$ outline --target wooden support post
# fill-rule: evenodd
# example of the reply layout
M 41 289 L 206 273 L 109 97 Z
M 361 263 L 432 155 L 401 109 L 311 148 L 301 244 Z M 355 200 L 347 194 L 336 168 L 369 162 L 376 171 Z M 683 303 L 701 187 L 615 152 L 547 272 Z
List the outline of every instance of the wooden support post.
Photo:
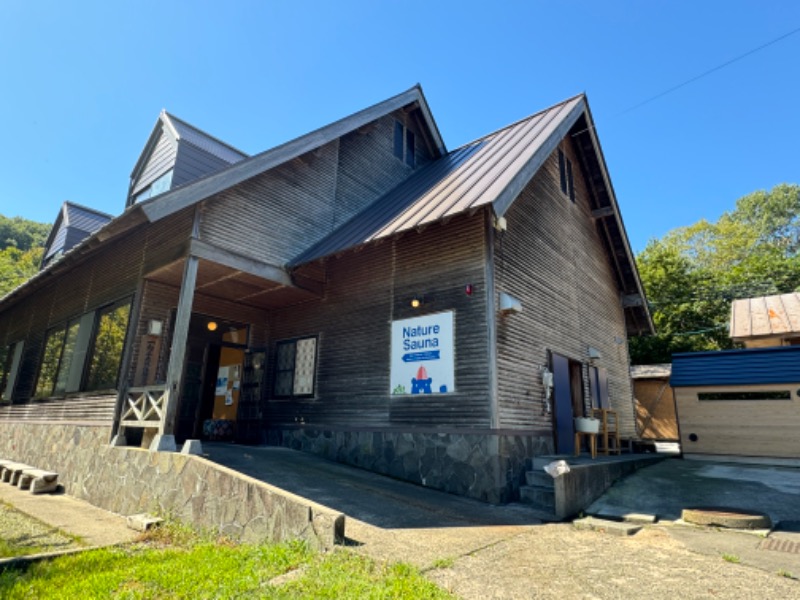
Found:
M 165 449 L 163 438 L 167 436 L 172 439 L 170 446 L 174 447 L 174 427 L 182 381 L 185 353 L 197 275 L 199 258 L 189 255 L 186 260 L 176 315 L 167 373 L 167 395 L 163 418 L 157 438 L 150 449 Z

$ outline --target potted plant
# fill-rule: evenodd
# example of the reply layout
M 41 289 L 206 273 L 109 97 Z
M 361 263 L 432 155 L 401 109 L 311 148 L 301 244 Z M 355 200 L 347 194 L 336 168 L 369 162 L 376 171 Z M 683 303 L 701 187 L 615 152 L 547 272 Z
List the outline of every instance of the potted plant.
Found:
M 585 416 L 583 417 L 576 417 L 574 420 L 576 431 L 587 433 L 598 433 L 600 426 L 600 420 L 591 416 Z

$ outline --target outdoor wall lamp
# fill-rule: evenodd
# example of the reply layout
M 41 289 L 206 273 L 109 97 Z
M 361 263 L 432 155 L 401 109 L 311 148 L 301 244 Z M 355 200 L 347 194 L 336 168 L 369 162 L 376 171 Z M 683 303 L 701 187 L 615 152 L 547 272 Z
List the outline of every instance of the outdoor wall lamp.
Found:
M 148 335 L 155 336 L 159 336 L 162 334 L 163 324 L 162 320 L 157 320 L 153 319 L 148 322 Z
M 418 308 L 423 304 L 423 300 L 419 297 L 415 296 L 411 301 L 410 304 L 412 308 Z
M 218 324 L 214 321 L 209 321 L 207 324 L 207 328 L 208 330 L 213 332 L 214 331 L 218 328 Z

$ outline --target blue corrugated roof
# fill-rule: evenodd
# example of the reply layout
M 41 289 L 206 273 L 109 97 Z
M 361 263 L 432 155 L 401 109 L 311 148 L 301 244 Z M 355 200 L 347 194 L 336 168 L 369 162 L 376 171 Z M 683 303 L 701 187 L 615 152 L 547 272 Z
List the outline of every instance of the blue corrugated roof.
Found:
M 783 347 L 758 348 L 738 350 L 685 353 L 674 354 L 670 382 L 673 387 L 724 385 L 741 385 L 791 383 L 800 382 L 800 346 L 787 346 Z

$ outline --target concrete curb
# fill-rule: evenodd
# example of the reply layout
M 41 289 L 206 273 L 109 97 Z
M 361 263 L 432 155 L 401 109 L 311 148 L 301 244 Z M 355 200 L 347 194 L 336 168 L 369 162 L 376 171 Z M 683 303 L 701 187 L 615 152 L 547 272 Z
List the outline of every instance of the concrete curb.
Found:
M 99 549 L 118 546 L 118 544 L 103 546 L 91 546 L 29 555 L 0 559 L 0 572 L 11 569 L 29 565 L 42 561 Z

